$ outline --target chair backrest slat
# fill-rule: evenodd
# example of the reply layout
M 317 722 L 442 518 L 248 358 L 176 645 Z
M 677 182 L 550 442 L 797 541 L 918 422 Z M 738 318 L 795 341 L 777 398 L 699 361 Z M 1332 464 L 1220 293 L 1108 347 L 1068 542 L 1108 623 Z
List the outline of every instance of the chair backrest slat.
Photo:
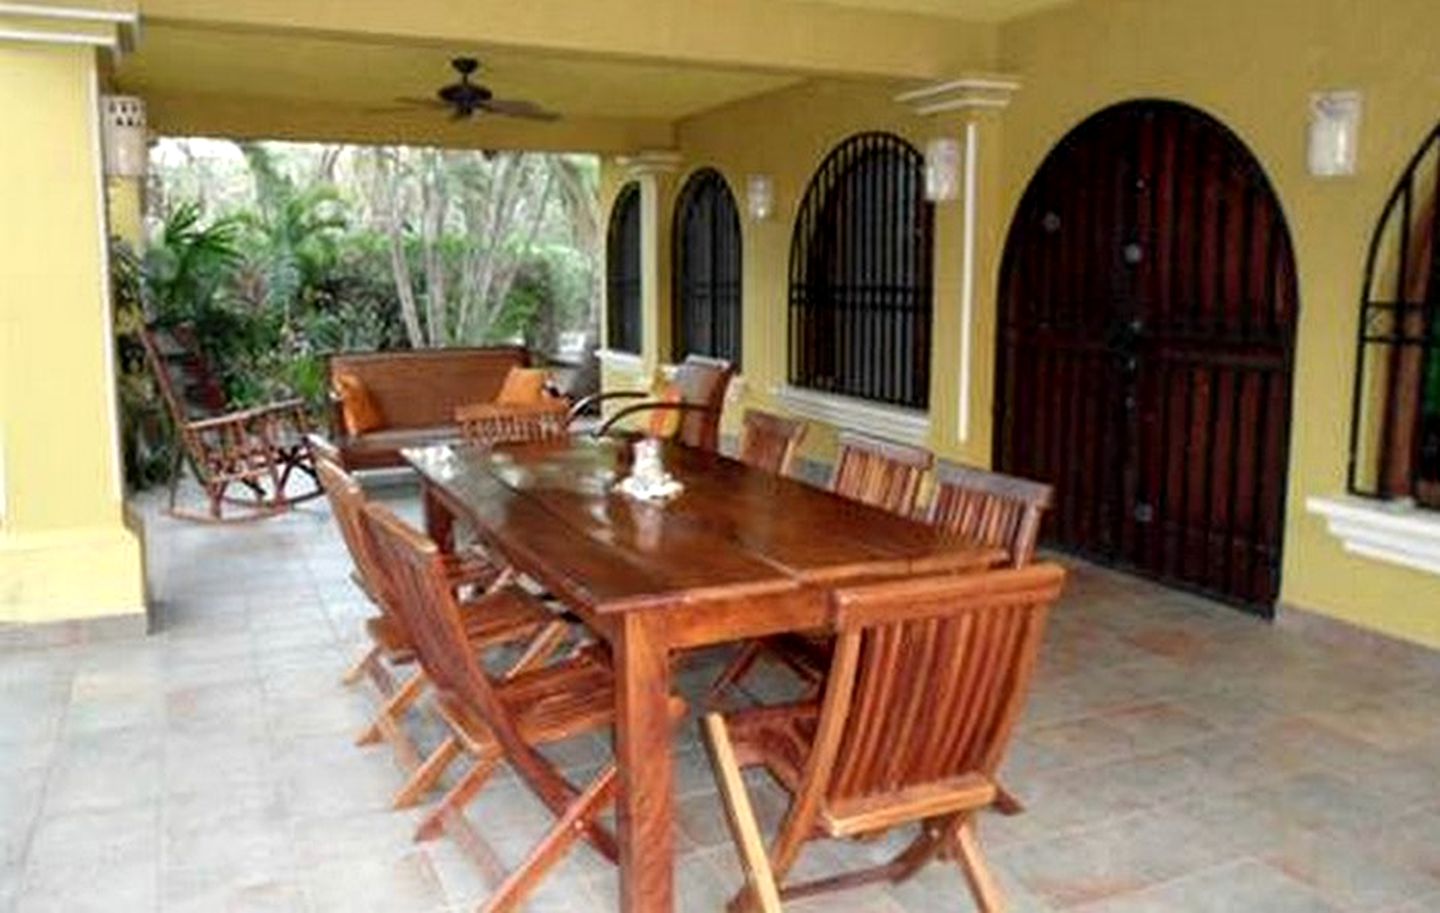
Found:
M 802 420 L 786 418 L 756 409 L 747 409 L 743 418 L 743 434 L 739 455 L 740 460 L 752 466 L 777 475 L 785 475 L 789 473 L 798 448 L 808 429 L 808 425 Z
M 1009 551 L 1013 567 L 1022 567 L 1033 560 L 1043 515 L 1053 502 L 1053 488 L 1047 484 L 941 460 L 935 468 L 935 496 L 931 507 L 930 520 L 936 526 L 986 545 L 1003 547 Z
M 922 449 L 850 432 L 842 432 L 839 437 L 839 451 L 831 481 L 831 490 L 848 498 L 906 516 L 914 513 L 920 492 L 922 479 L 932 463 L 931 454 Z
M 824 795 L 830 801 L 882 796 L 971 774 L 993 778 L 1023 704 L 1048 611 L 1059 594 L 1065 571 L 1055 564 L 1042 564 L 1024 568 L 883 583 L 837 591 L 834 597 L 839 642 L 836 654 L 855 658 L 837 667 L 850 670 L 850 681 L 831 681 L 827 688 L 850 688 L 848 702 L 826 702 L 825 713 L 843 715 L 843 720 L 821 718 L 819 730 L 839 728 L 831 759 L 822 759 L 817 769 L 829 771 Z

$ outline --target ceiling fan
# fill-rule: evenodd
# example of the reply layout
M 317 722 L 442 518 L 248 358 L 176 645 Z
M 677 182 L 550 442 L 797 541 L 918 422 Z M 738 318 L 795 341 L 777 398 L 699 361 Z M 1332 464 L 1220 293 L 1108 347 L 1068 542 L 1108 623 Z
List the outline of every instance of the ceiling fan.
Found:
M 459 81 L 445 86 L 438 90 L 432 98 L 398 98 L 397 102 L 409 108 L 419 107 L 450 111 L 453 120 L 469 119 L 478 113 L 484 113 L 543 121 L 555 121 L 561 116 L 530 101 L 498 99 L 487 86 L 472 81 L 472 77 L 479 69 L 479 60 L 471 57 L 456 57 L 450 63 L 459 76 Z

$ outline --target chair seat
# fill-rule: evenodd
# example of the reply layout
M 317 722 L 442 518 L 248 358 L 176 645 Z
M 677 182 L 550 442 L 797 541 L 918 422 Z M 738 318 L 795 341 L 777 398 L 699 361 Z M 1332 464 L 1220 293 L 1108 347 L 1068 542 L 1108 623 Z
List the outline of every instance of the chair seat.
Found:
M 782 785 L 792 791 L 799 788 L 814 739 L 820 711 L 819 702 L 813 700 L 788 704 L 759 706 L 726 713 L 725 719 L 737 758 L 743 766 L 759 765 L 766 767 Z
M 510 587 L 482 598 L 459 603 L 462 622 L 471 646 L 477 649 L 527 638 L 538 632 L 541 627 L 554 620 L 555 616 L 539 599 L 516 587 Z M 392 663 L 407 663 L 413 661 L 413 648 L 408 635 L 397 622 L 387 616 L 377 616 L 366 620 L 365 627 L 372 640 Z
M 561 663 L 517 675 L 499 684 L 496 691 L 523 738 L 530 744 L 539 745 L 557 742 L 613 725 L 615 704 L 613 671 L 598 651 L 586 649 Z M 440 711 L 467 741 L 467 749 L 478 754 L 494 751 L 496 747 L 488 727 L 469 705 L 442 692 L 439 697 Z M 673 696 L 670 703 L 672 718 L 678 720 L 685 715 L 685 703 Z

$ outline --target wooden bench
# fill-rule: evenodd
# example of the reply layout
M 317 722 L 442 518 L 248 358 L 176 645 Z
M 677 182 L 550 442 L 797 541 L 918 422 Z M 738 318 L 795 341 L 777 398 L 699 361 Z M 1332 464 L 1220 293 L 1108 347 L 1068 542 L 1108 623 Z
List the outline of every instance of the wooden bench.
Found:
M 455 416 L 459 406 L 493 401 L 512 367 L 529 367 L 529 355 L 522 346 L 482 347 L 333 354 L 327 361 L 327 377 L 333 390 L 337 374 L 349 373 L 360 380 L 383 416 L 383 427 L 360 435 L 347 434 L 339 402 L 332 403 L 329 456 L 349 471 L 405 465 L 399 453 L 404 448 L 460 439 L 461 432 Z

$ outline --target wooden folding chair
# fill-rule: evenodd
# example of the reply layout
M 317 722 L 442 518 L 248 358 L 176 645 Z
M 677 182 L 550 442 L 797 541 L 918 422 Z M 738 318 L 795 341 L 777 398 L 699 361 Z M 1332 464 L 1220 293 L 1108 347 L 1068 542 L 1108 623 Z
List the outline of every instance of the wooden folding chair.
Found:
M 865 504 L 907 516 L 914 515 L 923 479 L 933 460 L 927 450 L 847 431 L 839 434 L 839 450 L 830 485 L 832 491 Z
M 906 516 L 914 515 L 924 475 L 934 460 L 926 450 L 846 431 L 839 434 L 839 450 L 832 474 L 830 488 L 836 493 L 856 501 Z M 796 673 L 813 682 L 823 675 L 829 646 L 828 639 L 797 633 L 752 640 L 745 643 L 722 671 L 710 688 L 707 702 L 714 706 L 726 691 L 743 680 L 762 656 L 768 654 L 793 669 Z
M 435 687 L 438 707 L 462 748 L 475 762 L 421 825 L 416 839 L 431 839 L 455 824 L 465 805 L 481 790 L 502 760 L 509 763 L 522 780 L 557 817 L 553 827 L 480 909 L 486 913 L 515 910 L 578 839 L 584 838 L 612 862 L 619 858 L 615 837 L 597 819 L 615 798 L 616 766 L 608 765 L 582 789 L 569 782 L 537 749 L 542 746 L 613 726 L 615 699 L 613 673 L 596 649 L 578 652 L 566 661 L 495 682 L 486 674 L 468 645 L 460 611 L 449 586 L 437 547 L 381 505 L 371 503 L 362 510 L 361 523 L 384 564 L 393 570 L 400 610 L 414 636 L 419 661 Z M 684 705 L 677 699 L 671 703 L 675 720 L 684 715 Z
M 383 699 L 375 717 L 357 738 L 357 744 L 389 743 L 400 766 L 410 774 L 392 801 L 396 808 L 411 806 L 430 790 L 461 751 L 457 740 L 447 740 L 424 759 L 403 727 L 403 718 L 425 694 L 429 682 L 419 668 L 398 684 L 392 670 L 415 666 L 414 642 L 395 606 L 398 596 L 391 571 L 379 559 L 359 523 L 367 499 L 353 477 L 322 455 L 315 464 L 355 567 L 354 575 L 357 584 L 380 611 L 364 624 L 372 645 L 344 676 L 348 685 L 367 675 L 375 684 Z M 510 673 L 517 674 L 546 661 L 564 645 L 568 624 L 553 614 L 538 600 L 511 583 L 511 574 L 474 557 L 447 556 L 438 559 L 449 591 L 467 593 L 458 604 L 467 640 L 473 652 L 508 644 L 527 644 Z
M 530 443 L 568 438 L 569 403 L 557 398 L 550 398 L 540 402 L 515 405 L 484 403 L 461 406 L 456 409 L 455 416 L 465 442 L 475 447 L 490 447 L 500 444 Z
M 808 425 L 802 420 L 786 418 L 756 409 L 746 409 L 743 418 L 743 430 L 738 459 L 749 465 L 777 475 L 788 475 L 799 447 L 808 429 Z
M 1003 547 L 1009 552 L 1012 566 L 1023 567 L 1033 560 L 1044 512 L 1053 504 L 1053 488 L 1048 484 L 940 460 L 935 469 L 935 495 L 930 507 L 929 521 L 932 525 L 982 544 Z
M 1049 610 L 1061 593 L 1065 572 L 1058 565 L 1042 564 L 978 574 L 911 579 L 848 588 L 832 595 L 836 654 L 822 700 L 706 716 L 705 729 L 748 882 L 729 909 L 779 911 L 781 900 L 881 881 L 902 882 L 943 851 L 954 855 L 982 912 L 1003 910 L 1001 893 L 983 858 L 977 838 L 976 814 L 998 801 L 996 775 L 1024 703 Z M 817 837 L 844 838 L 876 833 L 916 821 L 922 825 L 917 838 L 891 861 L 874 868 L 792 885 L 784 883 L 805 843 Z M 740 776 L 740 767 L 762 765 L 793 797 L 767 854 Z

